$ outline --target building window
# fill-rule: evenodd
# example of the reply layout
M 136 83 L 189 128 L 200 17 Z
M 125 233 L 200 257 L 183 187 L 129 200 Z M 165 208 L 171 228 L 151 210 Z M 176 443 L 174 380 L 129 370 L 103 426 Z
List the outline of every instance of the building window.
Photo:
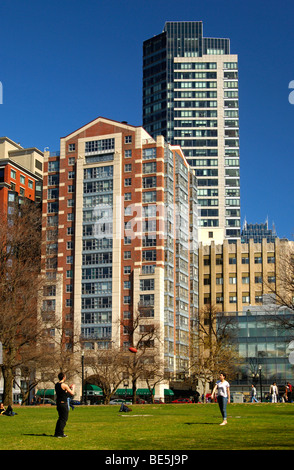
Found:
M 125 135 L 125 144 L 131 144 L 132 142 L 132 136 L 131 135 L 127 135 L 126 137 Z
M 140 300 L 139 302 L 140 306 L 154 306 L 154 294 L 141 294 L 140 296 Z
M 86 142 L 85 145 L 85 153 L 94 152 L 99 152 L 109 150 L 114 150 L 115 146 L 115 140 L 114 138 L 110 138 L 108 139 L 103 139 L 95 141 Z
M 144 280 L 140 280 L 140 290 L 143 291 L 147 291 L 154 290 L 154 279 L 142 279 Z
M 11 169 L 11 178 L 16 179 L 16 171 Z
M 75 143 L 71 143 L 73 144 L 69 144 L 68 149 L 69 152 L 71 152 L 75 151 Z
M 132 184 L 132 179 L 130 178 L 125 178 L 124 182 L 124 186 L 127 187 L 131 186 Z
M 143 163 L 143 174 L 154 173 L 156 173 L 157 169 L 157 167 L 156 162 L 149 162 L 147 163 Z
M 52 202 L 48 203 L 47 208 L 47 212 L 50 213 L 54 213 L 58 212 L 58 203 L 53 202 L 51 203 Z
M 130 148 L 129 150 L 125 150 L 125 153 L 124 154 L 125 158 L 131 158 L 132 156 L 132 151 Z
M 150 191 L 142 193 L 142 199 L 143 203 L 156 202 L 157 196 L 157 192 L 155 191 Z
M 155 261 L 156 259 L 156 250 L 143 250 L 142 253 L 142 257 L 143 261 Z
M 149 148 L 143 149 L 143 159 L 146 160 L 151 159 L 155 159 L 156 157 L 156 149 L 155 147 L 153 148 Z
M 124 266 L 124 274 L 126 275 L 131 273 L 131 266 Z
M 154 177 L 143 177 L 142 180 L 142 185 L 144 189 L 149 188 L 156 187 L 156 176 L 152 176 Z
M 124 259 L 131 259 L 131 251 L 125 251 L 124 254 Z
M 124 168 L 125 172 L 131 172 L 132 170 L 132 164 L 125 164 L 125 167 Z

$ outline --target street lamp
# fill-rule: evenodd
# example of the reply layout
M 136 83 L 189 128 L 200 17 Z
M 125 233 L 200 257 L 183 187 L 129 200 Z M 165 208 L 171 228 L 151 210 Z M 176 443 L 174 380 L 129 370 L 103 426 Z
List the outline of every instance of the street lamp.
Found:
M 81 401 L 83 405 L 84 403 L 84 350 L 82 350 L 81 355 L 82 372 L 82 394 Z
M 259 365 L 259 373 L 260 385 L 261 401 L 262 403 L 262 367 L 263 366 Z
M 125 401 L 127 401 L 127 393 L 128 381 L 124 381 L 125 393 Z

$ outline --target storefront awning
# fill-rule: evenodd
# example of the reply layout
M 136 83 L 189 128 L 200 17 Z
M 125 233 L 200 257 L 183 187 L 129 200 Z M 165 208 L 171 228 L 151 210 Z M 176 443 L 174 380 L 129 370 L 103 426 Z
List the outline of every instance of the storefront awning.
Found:
M 139 395 L 150 395 L 150 390 L 147 388 L 139 388 L 138 390 L 137 388 L 136 394 Z M 153 388 L 152 392 L 153 396 L 155 392 Z
M 133 395 L 133 390 L 130 388 L 124 389 L 124 388 L 122 389 L 117 389 L 115 393 L 115 395 L 123 395 L 127 394 L 128 396 Z
M 95 385 L 86 383 L 85 390 L 89 392 L 92 392 L 92 394 L 98 396 L 96 395 L 102 396 L 103 394 L 103 392 L 101 388 Z
M 40 389 L 37 391 L 37 395 L 40 396 L 54 396 L 55 394 L 55 390 L 53 389 Z
M 164 389 L 164 396 L 174 396 L 174 392 L 170 389 Z

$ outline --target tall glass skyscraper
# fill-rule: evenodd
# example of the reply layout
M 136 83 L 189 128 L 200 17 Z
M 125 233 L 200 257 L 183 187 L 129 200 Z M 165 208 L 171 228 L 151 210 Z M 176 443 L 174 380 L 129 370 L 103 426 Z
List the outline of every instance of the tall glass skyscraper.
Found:
M 240 238 L 240 176 L 239 153 L 239 113 L 238 90 L 238 56 L 230 54 L 230 43 L 229 39 L 203 37 L 203 26 L 200 22 L 166 22 L 163 32 L 143 42 L 143 126 L 151 136 L 163 135 L 168 142 L 174 145 L 180 145 L 189 164 L 194 168 L 198 182 L 199 222 L 200 226 L 199 237 L 203 243 L 209 243 L 212 239 L 219 242 L 225 238 L 233 241 Z

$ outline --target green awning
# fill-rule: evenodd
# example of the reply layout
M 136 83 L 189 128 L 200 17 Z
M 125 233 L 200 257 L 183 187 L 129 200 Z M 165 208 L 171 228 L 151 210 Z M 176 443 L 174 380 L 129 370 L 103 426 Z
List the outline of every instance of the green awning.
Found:
M 139 388 L 138 390 L 137 388 L 136 394 L 139 395 L 150 395 L 150 390 L 147 388 Z M 153 396 L 155 392 L 153 388 L 152 392 Z
M 85 390 L 91 392 L 93 392 L 94 395 L 98 395 L 102 396 L 103 394 L 103 392 L 101 388 L 93 384 L 89 384 L 87 383 L 85 387 Z
M 37 395 L 40 396 L 54 396 L 55 394 L 55 390 L 53 389 L 40 389 L 37 391 Z
M 130 388 L 124 389 L 124 388 L 122 389 L 117 389 L 115 393 L 117 395 L 125 395 L 125 394 L 129 395 L 133 395 L 133 390 Z
M 164 396 L 174 396 L 174 392 L 172 390 L 168 389 L 164 389 Z

